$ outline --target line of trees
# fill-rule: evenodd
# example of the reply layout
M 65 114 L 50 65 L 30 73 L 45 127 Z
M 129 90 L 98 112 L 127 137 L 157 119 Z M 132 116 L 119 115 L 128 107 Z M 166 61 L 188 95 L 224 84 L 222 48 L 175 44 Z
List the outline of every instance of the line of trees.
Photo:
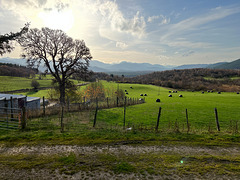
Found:
M 14 64 L 10 64 L 0 63 L 0 76 L 7 76 L 22 77 L 26 77 L 26 78 L 30 77 L 30 76 L 35 74 L 39 72 L 37 71 L 39 70 L 30 68 L 27 67 Z
M 231 79 L 231 77 L 240 77 L 240 71 L 236 70 L 211 69 L 198 68 L 198 69 L 171 70 L 167 71 L 157 72 L 130 78 L 125 78 L 125 82 L 132 83 L 152 84 L 166 87 L 178 89 L 193 90 L 206 90 L 229 91 L 240 91 L 240 79 Z

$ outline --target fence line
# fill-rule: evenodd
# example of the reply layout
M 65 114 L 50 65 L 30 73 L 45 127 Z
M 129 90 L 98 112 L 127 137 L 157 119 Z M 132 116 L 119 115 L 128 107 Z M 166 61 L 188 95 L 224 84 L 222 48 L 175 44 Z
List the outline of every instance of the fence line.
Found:
M 123 98 L 111 98 L 108 97 L 103 99 L 98 99 L 96 102 L 96 99 L 88 100 L 86 101 L 84 98 L 83 102 L 77 103 L 70 103 L 68 99 L 68 101 L 65 106 L 67 107 L 65 109 L 64 107 L 64 112 L 76 112 L 90 110 L 94 110 L 96 109 L 96 105 L 98 102 L 98 109 L 104 109 L 118 107 L 122 107 L 126 104 L 127 106 L 131 105 L 140 104 L 145 102 L 144 99 L 131 98 L 127 98 L 125 102 L 125 99 Z M 61 105 L 60 104 L 56 104 L 52 106 L 46 106 L 43 102 L 44 106 L 39 109 L 33 110 L 28 110 L 27 114 L 28 118 L 38 117 L 45 116 L 54 115 L 59 114 L 61 107 Z
M 204 131 L 213 132 L 213 127 L 217 127 L 217 131 L 219 132 L 221 127 L 224 126 L 225 130 L 236 133 L 238 133 L 238 120 L 230 120 L 229 126 L 226 124 L 229 122 L 224 122 L 225 126 L 219 123 L 219 117 L 217 112 L 217 108 L 213 109 L 212 117 L 208 125 L 206 122 L 199 125 L 197 121 L 192 121 L 191 110 L 189 115 L 188 109 L 186 109 L 180 113 L 182 117 L 180 121 L 176 119 L 176 120 L 167 118 L 167 123 L 165 117 L 164 112 L 166 109 L 159 107 L 158 114 L 156 110 L 156 119 L 147 124 L 141 123 L 135 123 L 128 119 L 131 112 L 127 108 L 127 106 L 131 105 L 144 103 L 144 99 L 140 100 L 136 98 L 125 98 L 127 99 L 119 98 L 108 98 L 97 100 L 86 101 L 79 103 L 69 103 L 63 108 L 59 105 L 43 108 L 39 110 L 29 110 L 26 114 L 27 117 L 40 117 L 57 114 L 60 115 L 61 113 L 74 112 L 84 112 L 88 113 L 88 121 L 92 123 L 91 127 L 106 129 L 110 127 L 112 128 L 114 127 L 126 130 L 127 129 L 145 131 L 143 130 L 160 132 L 165 131 L 184 132 L 188 133 L 198 131 Z M 122 114 L 124 120 L 119 121 L 114 124 L 110 125 L 101 120 L 101 115 L 98 119 L 98 111 L 102 109 L 112 108 L 115 107 L 123 108 Z M 79 128 L 79 124 L 81 124 L 80 117 L 73 118 L 69 118 L 69 116 L 75 116 L 73 115 L 65 114 L 68 116 L 61 119 L 62 123 L 57 127 L 61 129 L 61 131 L 65 131 L 63 127 L 68 127 L 68 129 L 73 130 Z M 2 123 L 0 119 L 0 128 L 4 127 L 4 128 L 8 127 L 13 128 L 14 126 L 10 126 L 10 120 L 13 114 L 13 108 L 8 108 L 7 113 L 2 109 L 3 114 L 8 114 Z M 15 120 L 19 120 L 15 124 L 15 127 L 19 127 L 23 128 L 26 126 L 26 122 L 23 121 L 14 115 Z M 215 121 L 216 121 L 214 126 L 214 112 L 215 114 Z M 47 123 L 44 119 L 41 123 Z M 23 117 L 22 110 L 21 111 L 21 117 Z M 55 130 L 57 126 L 55 122 Z M 44 126 L 44 124 L 40 125 L 38 126 Z M 2 114 L 2 118 L 4 117 Z M 220 117 L 221 120 L 221 114 Z

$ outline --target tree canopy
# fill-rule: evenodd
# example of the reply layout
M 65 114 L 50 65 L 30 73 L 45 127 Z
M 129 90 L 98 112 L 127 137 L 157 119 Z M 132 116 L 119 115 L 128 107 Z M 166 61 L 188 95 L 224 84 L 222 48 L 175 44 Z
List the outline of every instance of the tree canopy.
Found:
M 29 66 L 39 66 L 43 61 L 46 67 L 46 72 L 50 72 L 58 83 L 58 87 L 60 92 L 60 102 L 65 104 L 65 94 L 66 84 L 70 77 L 74 74 L 78 74 L 80 75 L 84 73 L 88 70 L 89 62 L 92 58 L 89 48 L 85 44 L 84 40 L 74 40 L 61 30 L 56 30 L 45 28 L 40 29 L 34 28 L 36 29 L 31 29 L 26 33 L 22 35 L 18 41 L 23 48 L 23 52 L 22 57 L 26 59 Z

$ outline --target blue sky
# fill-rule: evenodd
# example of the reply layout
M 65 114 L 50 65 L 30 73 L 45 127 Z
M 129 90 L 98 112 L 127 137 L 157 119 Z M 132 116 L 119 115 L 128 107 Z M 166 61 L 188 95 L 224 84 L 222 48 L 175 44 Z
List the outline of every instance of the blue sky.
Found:
M 113 0 L 24 0 L 0 0 L 0 33 L 3 34 L 12 31 L 17 31 L 27 22 L 31 22 L 31 28 L 39 28 L 47 26 L 51 28 L 64 30 L 70 36 L 77 39 L 83 39 L 91 51 L 93 58 L 100 61 L 108 63 L 115 63 L 123 61 L 147 63 L 166 65 L 197 64 L 206 64 L 225 61 L 232 61 L 240 58 L 240 0 Z M 18 57 L 21 51 L 18 46 L 13 53 L 4 55 L 10 57 Z

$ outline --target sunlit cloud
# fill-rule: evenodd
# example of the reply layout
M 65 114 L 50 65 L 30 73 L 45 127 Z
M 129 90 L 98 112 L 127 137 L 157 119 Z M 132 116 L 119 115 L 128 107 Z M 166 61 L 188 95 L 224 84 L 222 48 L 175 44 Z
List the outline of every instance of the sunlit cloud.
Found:
M 130 34 L 137 37 L 141 38 L 145 33 L 146 22 L 144 17 L 140 15 L 140 12 L 136 12 L 136 14 L 131 18 L 125 18 L 123 14 L 120 10 L 117 3 L 114 1 L 106 1 L 102 0 L 104 1 L 98 1 L 95 3 L 88 4 L 88 8 L 89 6 L 93 11 L 93 12 L 98 14 L 102 16 L 102 23 L 105 27 L 108 23 L 110 26 L 110 30 L 111 30 L 117 33 L 118 32 L 122 33 L 121 32 Z
M 39 13 L 38 16 L 40 17 L 44 24 L 44 26 L 54 29 L 60 29 L 64 31 L 67 31 L 71 29 L 74 23 L 74 18 L 72 10 L 64 10 L 66 11 L 60 10 L 62 11 L 56 10 L 53 10 L 49 11 L 44 11 Z
M 126 43 L 122 42 L 116 42 L 116 47 L 123 49 L 126 49 L 128 46 Z

